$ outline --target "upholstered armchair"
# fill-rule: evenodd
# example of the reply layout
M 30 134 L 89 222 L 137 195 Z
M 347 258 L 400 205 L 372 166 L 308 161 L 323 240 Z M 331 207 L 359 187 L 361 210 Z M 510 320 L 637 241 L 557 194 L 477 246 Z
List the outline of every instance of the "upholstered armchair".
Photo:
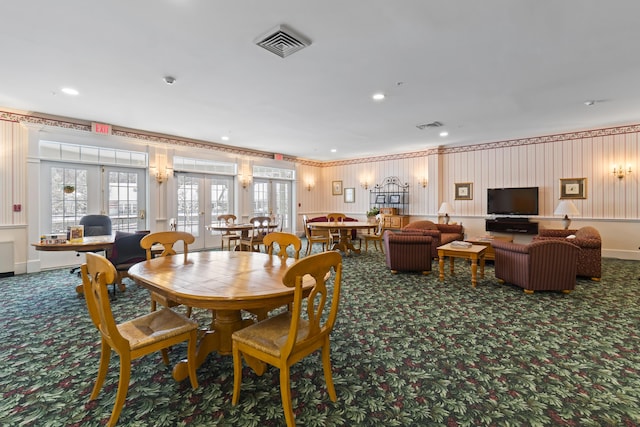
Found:
M 420 230 L 422 234 L 430 236 L 432 238 L 431 249 L 431 255 L 433 258 L 437 258 L 437 247 L 451 242 L 457 240 L 464 240 L 464 233 L 463 226 L 459 224 L 436 224 L 431 221 L 425 220 L 418 220 L 410 223 L 403 227 L 402 231 Z
M 577 275 L 588 277 L 595 281 L 599 281 L 601 277 L 601 237 L 598 231 L 593 227 L 587 226 L 576 230 L 544 229 L 540 229 L 538 235 L 534 237 L 534 241 L 545 240 L 559 240 L 568 241 L 581 249 L 578 256 L 577 269 Z M 575 236 L 575 238 L 566 238 L 569 236 Z
M 431 251 L 432 243 L 432 237 L 425 235 L 420 231 L 398 232 L 393 232 L 388 230 L 383 233 L 383 239 L 384 251 L 386 259 L 386 265 L 390 268 L 392 273 L 396 273 L 399 271 L 419 271 L 427 275 L 431 271 L 432 257 Z
M 552 240 L 542 241 L 534 241 L 527 245 L 496 240 L 492 242 L 495 253 L 495 276 L 500 280 L 523 288 L 525 293 L 532 293 L 537 290 L 559 290 L 568 293 L 575 288 L 578 255 L 580 251 L 579 247 L 565 241 Z

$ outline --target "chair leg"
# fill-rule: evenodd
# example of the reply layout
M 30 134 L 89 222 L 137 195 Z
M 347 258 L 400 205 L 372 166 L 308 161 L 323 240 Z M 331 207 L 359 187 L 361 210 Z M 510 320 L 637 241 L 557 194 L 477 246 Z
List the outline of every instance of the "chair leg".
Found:
M 329 396 L 332 401 L 336 403 L 337 397 L 332 377 L 332 373 L 330 355 L 330 345 L 328 337 L 322 349 L 322 355 L 323 367 L 326 385 Z
M 280 384 L 282 403 L 286 422 L 288 427 L 295 427 L 295 420 L 292 405 L 290 383 L 290 377 L 289 366 L 285 367 L 280 367 Z
M 90 396 L 90 400 L 93 400 L 97 398 L 104 382 L 108 370 L 111 352 L 111 348 L 103 338 L 101 341 L 101 353 L 97 378 Z
M 234 381 L 232 401 L 232 405 L 236 405 L 238 402 L 240 393 L 242 377 L 242 362 L 240 352 L 235 341 L 232 345 L 232 350 L 234 370 Z
M 169 365 L 168 349 L 167 348 L 163 348 L 162 350 L 161 348 L 161 353 L 163 361 L 163 362 L 165 365 Z
M 108 425 L 110 427 L 115 426 L 117 422 L 125 401 L 127 395 L 130 379 L 130 375 L 131 363 L 130 354 L 120 354 L 120 374 L 117 392 L 113 410 Z

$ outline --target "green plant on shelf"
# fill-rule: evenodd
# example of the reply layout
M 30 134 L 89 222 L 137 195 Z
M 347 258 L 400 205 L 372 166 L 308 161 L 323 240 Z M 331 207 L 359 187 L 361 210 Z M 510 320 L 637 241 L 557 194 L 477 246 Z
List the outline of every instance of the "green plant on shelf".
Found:
M 373 217 L 379 214 L 380 212 L 379 208 L 377 207 L 372 207 L 366 212 L 366 216 L 369 217 Z

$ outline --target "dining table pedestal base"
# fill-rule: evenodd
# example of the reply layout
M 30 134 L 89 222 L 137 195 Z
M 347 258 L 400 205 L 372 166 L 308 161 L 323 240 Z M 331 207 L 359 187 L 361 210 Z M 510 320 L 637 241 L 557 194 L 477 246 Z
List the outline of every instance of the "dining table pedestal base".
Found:
M 251 319 L 242 319 L 241 310 L 215 310 L 215 318 L 212 323 L 212 327 L 208 330 L 202 330 L 201 335 L 196 354 L 196 370 L 205 362 L 208 355 L 213 352 L 223 355 L 230 355 L 232 351 L 231 345 L 232 341 L 231 336 L 235 331 L 248 326 L 255 322 Z M 188 378 L 188 370 L 187 359 L 183 359 L 175 365 L 173 372 L 173 376 L 176 381 L 181 381 Z

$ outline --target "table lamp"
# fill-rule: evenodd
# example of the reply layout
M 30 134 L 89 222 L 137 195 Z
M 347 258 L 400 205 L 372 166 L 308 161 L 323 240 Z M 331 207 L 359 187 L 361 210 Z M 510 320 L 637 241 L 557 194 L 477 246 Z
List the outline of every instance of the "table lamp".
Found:
M 447 202 L 443 202 L 440 207 L 439 211 L 438 212 L 439 215 L 444 215 L 445 216 L 444 221 L 445 224 L 448 224 L 450 219 L 448 214 L 451 213 L 455 213 L 455 211 L 451 205 Z
M 578 210 L 571 200 L 561 200 L 554 212 L 554 215 L 565 215 L 562 221 L 565 231 L 569 226 L 571 222 L 568 216 L 569 214 L 573 216 L 574 215 L 580 215 Z

